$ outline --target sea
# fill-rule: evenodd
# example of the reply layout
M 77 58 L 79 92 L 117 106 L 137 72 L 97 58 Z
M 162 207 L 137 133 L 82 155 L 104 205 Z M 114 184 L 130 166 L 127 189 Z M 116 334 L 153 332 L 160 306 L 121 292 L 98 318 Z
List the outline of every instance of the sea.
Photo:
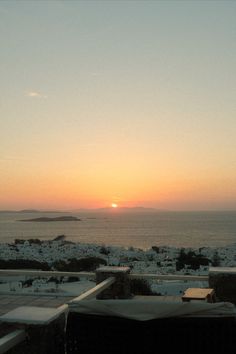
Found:
M 169 212 L 133 213 L 121 212 L 115 210 L 111 212 L 84 212 L 78 213 L 36 212 L 0 212 L 0 243 L 13 243 L 15 239 L 28 239 L 37 238 L 41 240 L 52 240 L 60 235 L 64 235 L 68 241 L 99 244 L 109 246 L 119 246 L 147 249 L 156 246 L 193 247 L 191 248 L 208 247 L 218 247 L 230 245 L 236 242 L 236 211 L 232 211 L 214 212 L 210 211 L 198 212 Z M 61 221 L 39 222 L 22 222 L 21 220 L 43 217 L 47 217 L 51 218 L 61 216 L 73 216 L 79 218 L 81 221 Z

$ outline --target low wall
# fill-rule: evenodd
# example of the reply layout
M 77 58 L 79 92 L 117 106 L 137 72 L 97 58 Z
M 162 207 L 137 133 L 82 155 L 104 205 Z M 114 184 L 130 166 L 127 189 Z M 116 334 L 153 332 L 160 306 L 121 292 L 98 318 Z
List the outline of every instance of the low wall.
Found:
M 65 314 L 61 314 L 58 318 L 47 325 L 36 325 L 20 326 L 26 330 L 27 336 L 26 340 L 7 352 L 7 354 L 65 354 Z
M 231 302 L 236 305 L 236 268 L 234 267 L 210 267 L 209 272 L 209 286 L 215 290 L 216 296 L 218 301 L 222 301 Z

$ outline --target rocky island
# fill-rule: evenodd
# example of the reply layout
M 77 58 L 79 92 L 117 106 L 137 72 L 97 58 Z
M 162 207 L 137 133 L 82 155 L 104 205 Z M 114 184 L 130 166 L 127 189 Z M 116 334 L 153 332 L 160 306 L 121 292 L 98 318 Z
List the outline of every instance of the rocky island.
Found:
M 73 216 L 62 216 L 58 217 L 42 217 L 30 219 L 23 219 L 18 221 L 25 222 L 44 222 L 61 221 L 80 221 L 82 220 L 78 218 Z

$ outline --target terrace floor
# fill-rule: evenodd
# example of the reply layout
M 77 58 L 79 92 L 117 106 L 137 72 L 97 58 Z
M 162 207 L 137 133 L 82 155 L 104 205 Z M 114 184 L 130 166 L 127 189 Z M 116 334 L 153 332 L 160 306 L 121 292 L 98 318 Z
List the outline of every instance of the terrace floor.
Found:
M 74 298 L 76 296 L 71 296 L 43 295 L 25 295 L 27 294 L 21 295 L 16 295 L 18 294 L 12 295 L 0 294 L 0 316 L 4 314 L 21 306 L 28 306 L 49 307 L 56 308 L 66 303 Z

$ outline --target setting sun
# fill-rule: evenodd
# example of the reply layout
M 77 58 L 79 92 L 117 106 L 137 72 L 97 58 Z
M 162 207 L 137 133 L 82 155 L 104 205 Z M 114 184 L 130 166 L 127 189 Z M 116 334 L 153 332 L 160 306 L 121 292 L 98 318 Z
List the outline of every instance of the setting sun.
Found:
M 115 203 L 112 203 L 111 206 L 113 208 L 117 208 L 119 206 Z

